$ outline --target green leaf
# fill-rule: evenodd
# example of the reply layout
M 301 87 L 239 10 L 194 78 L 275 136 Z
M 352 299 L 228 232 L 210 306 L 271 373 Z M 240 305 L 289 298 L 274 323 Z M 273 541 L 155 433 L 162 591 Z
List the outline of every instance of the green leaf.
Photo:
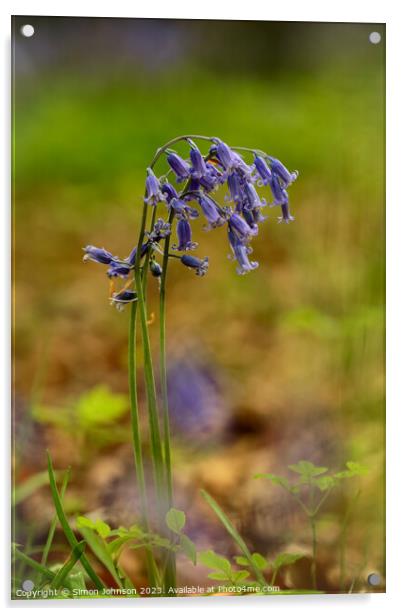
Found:
M 213 550 L 209 550 L 199 553 L 199 561 L 206 566 L 212 569 L 217 569 L 223 571 L 226 575 L 230 575 L 231 571 L 231 565 L 228 559 L 215 553 Z
M 254 478 L 262 478 L 269 479 L 273 484 L 282 486 L 286 489 L 290 489 L 290 485 L 288 480 L 284 477 L 269 473 L 259 473 L 254 476 Z
M 109 536 L 111 532 L 111 529 L 109 525 L 103 521 L 99 519 L 94 521 L 84 516 L 78 516 L 76 520 L 77 526 L 79 528 L 89 528 L 96 531 L 100 536 L 100 537 L 105 538 Z
M 165 517 L 166 523 L 169 529 L 178 534 L 180 534 L 181 530 L 185 526 L 186 518 L 185 513 L 181 511 L 174 508 L 171 508 L 167 513 Z
M 302 558 L 303 558 L 303 554 L 281 553 L 276 557 L 272 564 L 273 569 L 277 570 L 282 567 L 285 566 L 293 564 L 293 563 Z
M 336 478 L 335 478 L 331 476 L 323 476 L 325 477 L 313 478 L 312 480 L 312 484 L 316 486 L 322 491 L 326 491 L 335 486 L 337 482 Z
M 255 565 L 258 569 L 263 570 L 267 567 L 268 563 L 265 557 L 258 553 L 253 553 L 252 556 L 252 560 Z
M 236 556 L 235 558 L 235 562 L 240 565 L 243 566 L 250 566 L 250 563 L 248 559 L 242 556 Z
M 119 586 L 121 588 L 121 581 L 114 563 L 109 551 L 107 543 L 102 538 L 98 536 L 92 528 L 85 526 L 81 526 L 79 530 L 81 534 L 94 554 L 109 572 Z
M 128 410 L 128 401 L 126 395 L 112 393 L 109 388 L 103 385 L 99 385 L 82 395 L 78 401 L 76 407 L 76 411 L 79 422 L 88 427 L 103 424 L 109 424 L 120 418 Z
M 365 475 L 368 471 L 367 467 L 361 464 L 354 462 L 350 461 L 346 463 L 347 470 L 341 471 L 335 474 L 334 477 L 337 479 L 353 478 L 352 477 Z
M 86 546 L 86 542 L 81 540 L 73 549 L 71 555 L 67 562 L 62 566 L 53 579 L 49 587 L 56 589 L 62 586 L 65 580 L 77 562 L 83 554 Z
M 54 516 L 49 529 L 48 535 L 41 559 L 41 564 L 45 566 L 46 564 L 53 540 L 57 524 L 58 519 L 57 512 Z M 60 495 L 60 499 L 62 503 L 64 498 L 64 497 L 70 477 L 70 468 L 68 468 L 64 476 L 61 488 Z
M 294 472 L 307 477 L 312 477 L 317 476 L 323 474 L 328 471 L 328 467 L 319 467 L 308 461 L 302 460 L 295 464 L 289 465 L 288 468 Z
M 14 557 L 25 562 L 25 564 L 29 565 L 35 570 L 39 572 L 42 576 L 49 580 L 54 580 L 55 574 L 49 569 L 23 553 L 18 548 L 14 547 L 13 551 Z
M 180 537 L 180 547 L 183 552 L 189 559 L 196 566 L 197 558 L 196 548 L 193 542 L 186 535 L 182 534 Z
M 241 570 L 234 573 L 234 580 L 237 584 L 238 583 L 244 580 L 249 577 L 250 573 L 249 571 L 245 570 Z
M 65 514 L 57 487 L 52 463 L 50 453 L 47 451 L 48 463 L 48 467 L 50 486 L 54 503 L 59 520 L 67 540 L 72 548 L 76 547 L 78 542 L 69 524 Z M 98 590 L 102 590 L 105 586 L 95 572 L 84 554 L 82 554 L 81 559 L 82 564 L 87 573 L 94 583 Z
M 246 544 L 227 516 L 225 514 L 218 504 L 205 490 L 201 490 L 201 494 L 216 514 L 223 525 L 240 549 L 243 554 L 248 560 L 255 574 L 256 578 L 262 585 L 266 585 L 266 581 L 260 570 L 257 568 L 252 560 L 251 554 Z
M 207 577 L 211 579 L 219 580 L 224 581 L 229 580 L 229 576 L 224 573 L 220 572 L 211 572 L 213 573 L 209 573 Z
M 68 577 L 68 585 L 71 589 L 72 590 L 76 589 L 81 590 L 86 590 L 85 579 L 82 571 L 78 571 L 71 573 Z

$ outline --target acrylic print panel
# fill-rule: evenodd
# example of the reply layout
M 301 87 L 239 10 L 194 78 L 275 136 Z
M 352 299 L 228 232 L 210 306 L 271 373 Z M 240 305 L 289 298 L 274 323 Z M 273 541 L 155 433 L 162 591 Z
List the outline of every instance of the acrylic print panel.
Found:
M 384 74 L 385 28 L 382 24 L 246 22 L 38 17 L 13 17 L 14 341 L 12 598 L 18 599 L 182 596 L 279 594 L 384 592 Z

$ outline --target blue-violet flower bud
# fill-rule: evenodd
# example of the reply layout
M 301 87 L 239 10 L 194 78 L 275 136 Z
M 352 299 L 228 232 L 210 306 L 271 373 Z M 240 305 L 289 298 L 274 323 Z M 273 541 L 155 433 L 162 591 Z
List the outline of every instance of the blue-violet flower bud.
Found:
M 88 245 L 83 249 L 85 253 L 83 260 L 84 262 L 90 260 L 99 263 L 109 265 L 114 258 L 112 254 L 108 251 L 103 248 L 98 248 L 92 245 Z
M 167 161 L 169 165 L 176 175 L 177 181 L 179 183 L 185 180 L 190 174 L 190 165 L 183 159 L 177 154 L 172 152 L 167 155 Z
M 208 269 L 209 261 L 207 256 L 202 260 L 198 258 L 191 255 L 186 254 L 181 256 L 181 261 L 186 267 L 194 269 L 197 276 L 204 276 Z

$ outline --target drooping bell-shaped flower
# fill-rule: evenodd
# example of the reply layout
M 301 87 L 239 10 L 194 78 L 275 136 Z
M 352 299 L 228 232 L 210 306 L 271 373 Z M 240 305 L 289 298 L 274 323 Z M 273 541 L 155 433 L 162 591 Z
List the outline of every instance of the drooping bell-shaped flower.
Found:
M 248 255 L 251 253 L 252 249 L 243 242 L 241 240 L 229 227 L 228 234 L 229 243 L 234 255 L 234 256 L 238 263 L 237 273 L 240 275 L 247 273 L 258 267 L 258 262 L 249 260 Z
M 258 228 L 255 226 L 251 227 L 240 215 L 236 213 L 232 213 L 229 218 L 229 226 L 232 231 L 243 241 L 247 241 L 258 233 Z
M 111 267 L 107 270 L 107 274 L 109 278 L 119 277 L 123 278 L 127 278 L 132 271 L 133 267 L 128 264 L 124 264 L 120 262 L 112 262 Z
M 135 246 L 130 253 L 126 260 L 129 265 L 135 265 L 136 258 L 137 252 L 137 246 Z M 146 242 L 142 244 L 141 257 L 141 258 L 145 255 L 149 248 L 150 244 L 147 240 Z
M 281 204 L 282 216 L 278 218 L 278 222 L 280 223 L 284 222 L 285 223 L 289 223 L 293 221 L 294 221 L 294 217 L 290 214 L 289 204 L 287 200 L 285 202 Z
M 147 168 L 146 189 L 146 195 L 144 201 L 150 205 L 155 206 L 160 202 L 164 200 L 164 196 L 162 192 L 160 183 L 156 176 L 151 168 Z
M 114 258 L 112 254 L 108 251 L 103 248 L 98 248 L 94 246 L 89 245 L 82 249 L 85 253 L 83 259 L 84 263 L 89 260 L 102 264 L 109 265 Z
M 176 190 L 172 184 L 168 182 L 164 182 L 161 186 L 162 193 L 164 194 L 168 203 L 170 203 L 171 199 L 176 198 L 178 198 L 178 194 Z
M 152 258 L 149 265 L 152 276 L 157 278 L 161 277 L 163 270 L 161 266 L 158 262 L 153 259 Z
M 137 294 L 134 290 L 125 289 L 121 291 L 113 294 L 111 298 L 111 304 L 115 306 L 121 312 L 127 304 L 137 301 Z
M 285 187 L 289 186 L 293 182 L 297 179 L 298 175 L 298 171 L 291 172 L 277 159 L 271 158 L 271 166 L 272 172 L 278 175 L 283 182 Z
M 260 156 L 255 155 L 254 160 L 254 165 L 257 172 L 263 184 L 266 185 L 271 181 L 272 177 L 272 173 L 265 159 Z
M 208 174 L 208 169 L 205 162 L 203 157 L 199 149 L 194 145 L 190 148 L 190 158 L 192 163 L 191 174 L 193 178 L 199 179 L 203 177 Z
M 184 254 L 180 259 L 183 264 L 187 267 L 195 270 L 196 275 L 200 276 L 204 276 L 208 270 L 209 260 L 207 256 L 202 260 L 192 255 Z
M 177 182 L 180 183 L 189 177 L 190 173 L 190 165 L 182 158 L 174 152 L 170 152 L 167 157 L 167 161 L 169 165 L 176 175 Z
M 210 228 L 214 228 L 222 225 L 226 222 L 214 201 L 209 197 L 207 195 L 199 194 L 197 198 L 203 213 L 208 223 Z
M 288 196 L 287 192 L 281 185 L 278 177 L 276 174 L 272 174 L 272 177 L 270 183 L 271 190 L 274 198 L 274 205 L 280 205 L 288 201 Z
M 186 218 L 180 218 L 177 223 L 177 231 L 178 243 L 172 247 L 174 250 L 181 251 L 187 251 L 192 250 L 197 247 L 197 243 L 192 242 L 192 232 L 190 224 Z

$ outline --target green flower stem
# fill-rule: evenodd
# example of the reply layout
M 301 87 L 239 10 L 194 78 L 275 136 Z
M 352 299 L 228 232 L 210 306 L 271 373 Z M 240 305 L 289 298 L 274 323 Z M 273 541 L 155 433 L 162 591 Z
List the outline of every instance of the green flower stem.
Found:
M 152 161 L 150 165 L 152 169 L 162 154 L 172 145 L 181 141 L 185 141 L 189 139 L 201 140 L 208 141 L 212 141 L 212 137 L 201 135 L 183 135 L 172 139 L 159 148 L 158 148 Z
M 142 449 L 139 420 L 139 414 L 137 394 L 136 361 L 136 331 L 137 305 L 134 301 L 131 306 L 129 329 L 129 339 L 128 362 L 131 422 L 134 457 L 137 481 L 140 497 L 140 502 L 142 522 L 147 533 L 150 529 L 148 508 L 146 492 L 142 453 Z M 155 586 L 157 578 L 157 573 L 156 564 L 151 549 L 146 549 L 147 567 L 149 576 L 150 584 Z
M 170 431 L 170 427 L 168 401 L 167 378 L 166 353 L 166 283 L 169 259 L 170 235 L 168 235 L 165 240 L 162 267 L 162 272 L 160 290 L 160 370 L 163 418 L 164 454 L 165 464 L 168 508 L 172 508 L 173 496 L 173 486 L 171 462 Z M 174 210 L 172 209 L 169 216 L 169 223 L 172 223 L 174 216 Z
M 151 350 L 147 319 L 147 312 L 145 294 L 143 284 L 147 278 L 145 274 L 143 279 L 140 267 L 141 255 L 141 249 L 145 233 L 145 229 L 148 209 L 148 203 L 144 201 L 143 211 L 135 264 L 134 271 L 138 301 L 138 307 L 142 334 L 144 361 L 144 370 L 148 409 L 148 416 L 150 429 L 151 447 L 158 506 L 159 519 L 162 517 L 164 508 L 164 474 L 162 448 L 157 406 L 157 400 L 155 382 Z
M 167 378 L 166 353 L 166 282 L 169 258 L 170 234 L 165 239 L 160 290 L 160 371 L 162 402 L 163 420 L 164 454 L 166 478 L 167 500 L 167 509 L 171 508 L 173 504 L 173 487 L 171 457 L 170 434 L 170 427 L 168 401 Z M 174 552 L 170 552 L 167 557 L 165 576 L 165 588 L 175 587 L 176 583 L 176 558 Z M 174 216 L 174 211 L 172 208 L 169 217 L 169 223 L 172 223 Z

